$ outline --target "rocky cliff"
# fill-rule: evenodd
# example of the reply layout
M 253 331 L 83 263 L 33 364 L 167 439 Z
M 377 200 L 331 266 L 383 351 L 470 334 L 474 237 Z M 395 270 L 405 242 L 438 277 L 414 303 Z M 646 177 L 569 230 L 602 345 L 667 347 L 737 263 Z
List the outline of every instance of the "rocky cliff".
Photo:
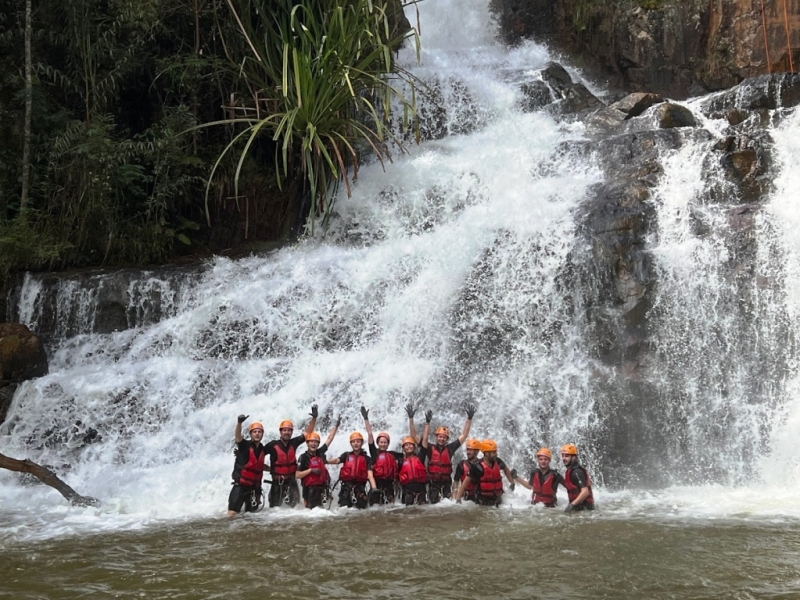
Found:
M 800 0 L 762 0 L 754 0 L 622 0 L 566 0 L 556 3 L 545 0 L 494 0 L 504 38 L 511 43 L 529 37 L 553 45 L 587 66 L 598 68 L 612 84 L 630 91 L 649 91 L 680 98 L 730 87 L 749 77 L 771 72 L 800 70 Z

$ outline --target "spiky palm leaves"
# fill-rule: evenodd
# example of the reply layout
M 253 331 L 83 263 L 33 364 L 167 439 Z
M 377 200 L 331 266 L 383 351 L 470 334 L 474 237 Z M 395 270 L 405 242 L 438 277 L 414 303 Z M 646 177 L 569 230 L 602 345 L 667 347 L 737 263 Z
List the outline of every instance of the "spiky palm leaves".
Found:
M 276 171 L 279 184 L 298 175 L 305 180 L 311 203 L 309 222 L 311 229 L 318 218 L 325 226 L 331 214 L 336 187 L 342 180 L 350 193 L 349 167 L 356 175 L 358 163 L 357 146 L 365 144 L 381 162 L 388 156 L 387 140 L 393 137 L 388 125 L 394 107 L 403 112 L 403 126 L 407 127 L 415 112 L 415 91 L 413 78 L 393 62 L 392 53 L 409 34 L 417 41 L 415 32 L 394 34 L 389 11 L 398 4 L 390 0 L 250 0 L 239 3 L 226 0 L 244 40 L 247 53 L 236 61 L 241 78 L 250 98 L 230 109 L 240 113 L 227 120 L 218 122 L 242 127 L 218 158 L 209 181 L 225 156 L 235 148 L 241 148 L 235 178 L 237 197 L 239 175 L 246 157 L 259 135 L 267 134 L 277 143 Z M 396 87 L 400 79 L 410 83 L 410 100 Z M 205 207 L 208 215 L 208 187 Z

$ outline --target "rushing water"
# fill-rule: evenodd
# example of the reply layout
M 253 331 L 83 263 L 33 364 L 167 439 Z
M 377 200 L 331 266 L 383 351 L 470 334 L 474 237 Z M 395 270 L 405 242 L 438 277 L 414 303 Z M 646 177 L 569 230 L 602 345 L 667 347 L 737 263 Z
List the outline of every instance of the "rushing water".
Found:
M 668 447 L 641 450 L 669 455 L 671 488 L 649 490 L 646 472 L 637 491 L 605 489 L 604 463 L 591 452 L 599 430 L 598 403 L 609 403 L 596 383 L 608 369 L 586 345 L 586 307 L 569 274 L 587 244 L 577 231 L 575 213 L 604 175 L 591 160 L 563 149 L 586 134 L 581 123 L 561 123 L 545 112 L 521 113 L 519 83 L 534 80 L 551 56 L 534 42 L 509 50 L 495 43 L 486 1 L 431 0 L 421 3 L 423 56 L 413 70 L 435 86 L 446 111 L 423 105 L 429 139 L 387 165 L 362 168 L 352 198 L 340 197 L 329 235 L 262 257 L 216 261 L 178 282 L 142 273 L 120 282 L 104 277 L 60 284 L 50 353 L 51 375 L 21 385 L 0 435 L 0 452 L 53 465 L 78 492 L 103 499 L 100 508 L 69 508 L 53 491 L 0 472 L 0 595 L 11 597 L 239 597 L 251 592 L 273 596 L 383 597 L 650 598 L 791 598 L 800 596 L 800 521 L 797 434 L 800 429 L 800 372 L 793 338 L 800 318 L 800 246 L 796 237 L 800 111 L 771 131 L 779 173 L 769 203 L 755 217 L 756 250 L 747 279 L 729 271 L 736 248 L 723 209 L 703 199 L 716 174 L 703 167 L 711 142 L 697 140 L 663 156 L 664 172 L 652 198 L 659 218 L 651 246 L 659 285 L 652 313 L 654 355 L 662 359 L 653 373 L 652 425 L 670 431 Z M 406 429 L 403 406 L 410 401 L 435 411 L 434 423 L 460 430 L 466 400 L 479 405 L 472 434 L 497 439 L 506 460 L 526 472 L 533 447 L 578 442 L 598 484 L 598 512 L 576 517 L 531 508 L 519 489 L 499 511 L 449 504 L 410 510 L 269 511 L 232 521 L 219 518 L 226 505 L 235 415 L 247 412 L 273 432 L 284 417 L 302 423 L 311 404 L 319 403 L 323 436 L 336 415 L 344 416 L 344 431 L 361 427 L 358 406 L 369 406 L 374 427 L 388 430 L 396 441 Z M 129 299 L 122 332 L 97 333 L 95 309 L 103 294 L 113 287 Z M 36 329 L 47 318 L 40 280 L 28 276 L 18 298 L 18 317 Z M 333 454 L 346 449 L 346 434 L 333 443 Z M 704 122 L 715 138 L 720 124 Z M 712 234 L 698 234 L 698 220 Z

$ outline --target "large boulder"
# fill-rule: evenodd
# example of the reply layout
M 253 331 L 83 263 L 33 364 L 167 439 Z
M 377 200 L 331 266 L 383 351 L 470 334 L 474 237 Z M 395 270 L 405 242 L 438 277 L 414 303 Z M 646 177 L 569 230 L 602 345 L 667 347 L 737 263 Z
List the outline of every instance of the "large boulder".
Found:
M 43 344 L 26 326 L 20 324 L 0 323 L 0 424 L 4 421 L 16 387 L 20 382 L 47 374 L 48 370 L 47 358 Z

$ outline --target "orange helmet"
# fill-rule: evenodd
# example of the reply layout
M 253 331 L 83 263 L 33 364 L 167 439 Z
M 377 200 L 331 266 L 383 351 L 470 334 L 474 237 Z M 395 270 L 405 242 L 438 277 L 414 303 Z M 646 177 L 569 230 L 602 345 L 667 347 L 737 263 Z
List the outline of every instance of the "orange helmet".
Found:
M 449 428 L 441 426 L 436 430 L 435 435 L 445 434 L 444 435 L 448 437 L 450 436 Z
M 320 441 L 320 436 L 317 432 L 312 432 L 306 436 L 306 442 L 314 440 L 318 442 Z
M 547 448 L 540 448 L 537 453 L 536 456 L 545 456 L 550 459 L 551 457 L 552 459 L 552 454 L 550 450 Z
M 480 451 L 482 449 L 482 445 L 480 440 L 473 438 L 466 440 L 466 448 L 469 450 L 476 450 Z
M 577 456 L 578 452 L 578 451 L 577 447 L 573 444 L 567 444 L 561 447 L 561 454 L 573 455 Z
M 293 422 L 289 420 L 282 420 L 279 426 L 279 430 L 281 429 L 288 428 L 293 430 L 294 429 Z
M 357 431 L 354 432 L 350 434 L 349 440 L 352 441 L 357 439 L 362 441 L 362 443 L 364 439 L 361 433 Z
M 256 421 L 256 422 L 251 423 L 249 426 L 248 431 L 251 432 L 255 429 L 259 429 L 263 432 L 264 428 L 262 424 L 262 423 Z
M 388 443 L 389 441 L 390 443 L 390 437 L 388 433 L 386 432 L 379 432 L 376 437 L 376 441 L 380 439 L 381 437 L 385 437 Z
M 481 450 L 484 452 L 497 452 L 497 445 L 495 441 L 490 439 L 484 439 L 481 444 Z
M 402 443 L 403 446 L 408 443 L 410 443 L 416 446 L 416 442 L 414 438 L 410 436 L 407 436 L 403 438 Z

